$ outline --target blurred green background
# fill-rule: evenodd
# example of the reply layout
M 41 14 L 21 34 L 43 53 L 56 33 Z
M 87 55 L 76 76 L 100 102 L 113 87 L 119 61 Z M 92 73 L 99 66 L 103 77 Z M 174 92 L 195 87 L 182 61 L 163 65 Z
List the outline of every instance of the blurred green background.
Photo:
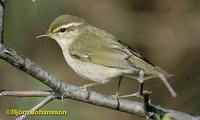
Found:
M 66 63 L 63 56 L 60 48 L 56 42 L 49 38 L 35 39 L 36 36 L 45 32 L 53 19 L 63 14 L 70 14 L 79 16 L 84 18 L 95 26 L 103 29 L 112 34 L 133 48 L 138 50 L 151 61 L 165 70 L 174 75 L 169 81 L 178 93 L 178 97 L 172 98 L 163 84 L 159 79 L 150 80 L 145 82 L 145 88 L 149 90 L 153 91 L 152 99 L 152 103 L 177 110 L 190 113 L 199 114 L 200 106 L 200 56 L 200 1 L 198 0 L 109 0 L 37 0 L 33 3 L 32 0 L 7 0 L 6 5 L 4 27 L 4 40 L 5 44 L 14 49 L 21 54 L 29 58 L 61 79 L 68 83 L 74 84 L 79 86 L 90 82 L 82 79 L 72 71 Z M 108 120 L 112 119 L 121 120 L 140 120 L 141 118 L 128 114 L 72 100 L 66 99 L 63 102 L 56 100 L 45 106 L 42 110 L 67 110 L 68 116 L 38 116 L 29 118 L 29 120 L 39 119 L 48 120 L 52 120 L 57 119 L 62 120 L 66 119 L 71 120 Z M 0 89 L 15 90 L 44 90 L 49 88 L 23 72 L 13 67 L 3 60 L 0 60 Z M 0 97 L 0 120 L 10 120 L 12 117 L 6 115 L 6 110 L 12 108 L 18 108 L 28 110 L 38 103 L 43 98 L 22 98 Z M 89 89 L 109 95 L 115 93 L 118 81 L 115 80 L 103 86 L 97 86 Z M 138 84 L 137 81 L 124 79 L 120 91 L 121 94 L 129 93 L 137 91 Z M 130 100 L 135 99 L 130 97 Z

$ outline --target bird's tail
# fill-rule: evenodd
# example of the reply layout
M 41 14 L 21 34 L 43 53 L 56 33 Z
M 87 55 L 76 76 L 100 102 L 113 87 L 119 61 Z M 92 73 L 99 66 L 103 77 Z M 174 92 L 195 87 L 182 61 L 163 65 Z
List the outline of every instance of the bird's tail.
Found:
M 176 97 L 177 95 L 173 88 L 172 87 L 169 83 L 167 79 L 169 77 L 173 75 L 170 74 L 158 67 L 155 67 L 156 74 L 155 72 L 156 76 L 157 76 L 161 79 L 169 91 L 173 97 Z

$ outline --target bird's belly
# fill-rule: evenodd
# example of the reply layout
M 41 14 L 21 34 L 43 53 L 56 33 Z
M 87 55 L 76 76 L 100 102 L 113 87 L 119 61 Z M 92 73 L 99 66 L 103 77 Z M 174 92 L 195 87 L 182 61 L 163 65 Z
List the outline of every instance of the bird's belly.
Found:
M 105 83 L 112 79 L 113 78 L 118 76 L 122 73 L 116 69 L 110 68 L 103 66 L 97 65 L 92 63 L 80 61 L 81 60 L 74 60 L 72 64 L 71 62 L 71 65 L 70 65 L 74 71 L 82 77 L 86 79 L 87 79 L 100 83 Z
M 88 80 L 94 81 L 98 83 L 102 83 L 103 84 L 107 82 L 113 78 L 120 76 L 123 72 L 119 69 L 115 68 L 110 68 L 105 66 L 94 64 L 95 63 L 86 62 L 76 59 L 72 58 L 69 54 L 68 58 L 65 54 L 65 58 L 70 67 L 79 75 L 85 79 L 90 79 Z

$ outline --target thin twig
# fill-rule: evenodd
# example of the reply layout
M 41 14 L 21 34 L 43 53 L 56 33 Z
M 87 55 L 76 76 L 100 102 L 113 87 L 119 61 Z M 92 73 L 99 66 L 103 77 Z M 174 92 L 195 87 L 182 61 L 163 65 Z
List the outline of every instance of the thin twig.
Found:
M 5 7 L 5 0 L 0 0 L 0 5 L 1 3 L 0 10 L 0 43 L 3 43 L 3 30 L 4 26 L 3 28 L 4 23 L 3 25 L 4 18 L 4 14 L 5 10 L 4 11 Z
M 44 99 L 31 109 L 30 108 L 29 113 L 31 113 L 33 111 L 38 110 L 48 103 L 55 99 L 57 97 L 53 94 L 50 95 Z M 16 118 L 16 120 L 23 120 L 29 117 L 31 115 L 29 114 L 24 114 L 26 115 L 22 115 Z
M 9 90 L 0 90 L 0 96 L 5 96 L 20 97 L 44 97 L 49 95 L 53 93 L 50 91 L 37 91 L 39 90 L 35 91 L 37 90 L 27 91 L 23 91 Z

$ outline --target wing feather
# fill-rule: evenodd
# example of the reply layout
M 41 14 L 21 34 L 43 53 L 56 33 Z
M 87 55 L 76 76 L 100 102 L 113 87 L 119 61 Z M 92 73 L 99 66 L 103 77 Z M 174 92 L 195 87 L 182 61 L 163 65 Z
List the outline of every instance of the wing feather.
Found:
M 125 69 L 128 69 L 132 67 L 130 63 L 126 60 L 130 57 L 130 54 L 117 42 L 113 36 L 107 33 L 106 33 L 102 30 L 97 29 L 93 28 L 94 29 L 86 29 L 90 31 L 87 31 L 83 32 L 72 44 L 69 49 L 70 54 L 71 56 L 80 60 L 88 62 L 88 61 L 93 63 L 109 67 Z M 95 33 L 98 32 L 98 34 Z

